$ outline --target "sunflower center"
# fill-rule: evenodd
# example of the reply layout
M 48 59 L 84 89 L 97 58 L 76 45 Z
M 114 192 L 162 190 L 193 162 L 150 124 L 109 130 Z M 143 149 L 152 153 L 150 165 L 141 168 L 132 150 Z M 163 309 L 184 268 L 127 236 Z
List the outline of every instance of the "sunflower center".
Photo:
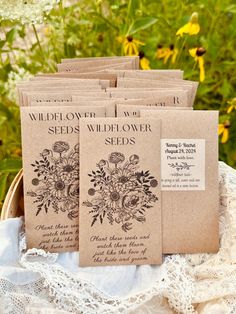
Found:
M 65 185 L 63 181 L 59 180 L 60 181 L 56 181 L 55 184 L 55 189 L 58 190 L 63 190 L 65 187 Z
M 134 206 L 138 203 L 139 198 L 136 196 L 134 196 L 131 201 L 131 205 Z
M 129 179 L 125 176 L 121 176 L 119 179 L 119 182 L 123 184 L 127 182 L 128 180 Z
M 205 54 L 206 53 L 206 49 L 202 47 L 198 47 L 200 48 L 197 48 L 196 55 L 199 57 Z
M 145 55 L 143 51 L 140 51 L 139 54 L 140 59 L 144 58 Z
M 120 198 L 120 196 L 118 192 L 116 191 L 114 191 L 110 193 L 110 197 L 112 201 L 118 201 Z
M 73 171 L 73 166 L 69 165 L 67 165 L 63 167 L 63 171 L 65 172 L 69 172 Z
M 133 37 L 131 35 L 127 36 L 127 38 L 128 42 L 132 42 L 133 41 Z

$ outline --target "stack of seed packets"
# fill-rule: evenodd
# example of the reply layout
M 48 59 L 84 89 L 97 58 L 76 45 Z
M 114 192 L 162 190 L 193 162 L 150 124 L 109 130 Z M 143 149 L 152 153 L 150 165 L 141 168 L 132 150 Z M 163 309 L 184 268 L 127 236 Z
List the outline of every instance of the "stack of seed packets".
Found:
M 21 108 L 26 236 L 28 248 L 40 248 L 50 252 L 80 251 L 80 266 L 161 264 L 163 253 L 195 253 L 216 252 L 219 247 L 218 216 L 218 138 L 217 134 L 218 118 L 218 111 L 192 111 L 198 82 L 184 80 L 182 70 L 139 70 L 139 57 L 134 57 L 116 57 L 65 59 L 59 64 L 57 73 L 40 74 L 29 81 L 24 81 L 18 84 L 19 104 Z

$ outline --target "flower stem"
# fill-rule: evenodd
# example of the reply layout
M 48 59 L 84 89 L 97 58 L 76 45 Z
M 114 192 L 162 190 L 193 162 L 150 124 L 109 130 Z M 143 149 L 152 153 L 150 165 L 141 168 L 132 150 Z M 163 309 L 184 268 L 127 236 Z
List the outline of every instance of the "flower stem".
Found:
M 45 63 L 45 55 L 40 42 L 38 35 L 38 33 L 34 24 L 32 24 L 36 40 L 40 50 L 41 54 L 43 58 L 43 63 Z
M 186 35 L 183 41 L 180 49 L 178 55 L 177 59 L 176 64 L 177 65 L 179 66 L 179 62 L 183 52 L 187 39 L 187 37 Z

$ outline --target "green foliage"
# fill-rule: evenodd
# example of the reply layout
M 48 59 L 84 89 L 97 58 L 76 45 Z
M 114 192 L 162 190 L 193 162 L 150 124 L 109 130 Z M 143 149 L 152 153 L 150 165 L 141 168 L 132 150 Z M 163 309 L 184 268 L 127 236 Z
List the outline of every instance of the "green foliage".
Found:
M 189 48 L 204 47 L 207 51 L 204 56 L 206 76 L 205 80 L 200 84 L 194 109 L 213 109 L 220 110 L 220 122 L 230 121 L 229 140 L 224 144 L 220 143 L 220 159 L 236 168 L 236 112 L 235 108 L 230 114 L 227 113 L 228 101 L 235 97 L 236 73 L 236 5 L 234 0 L 159 0 L 120 0 L 82 0 L 73 2 L 70 6 L 65 7 L 62 2 L 46 16 L 44 25 L 37 26 L 1 21 L 0 48 L 1 52 L 0 63 L 0 163 L 0 202 L 4 200 L 6 191 L 12 179 L 21 166 L 21 146 L 19 112 L 14 92 L 16 80 L 41 72 L 49 72 L 56 71 L 56 64 L 63 58 L 122 55 L 124 51 L 121 43 L 116 38 L 130 35 L 146 44 L 141 48 L 150 63 L 151 68 L 180 68 L 185 71 L 185 79 L 199 80 L 199 71 L 198 66 L 188 52 Z M 195 36 L 184 35 L 182 38 L 176 37 L 176 31 L 189 21 L 192 12 L 198 12 L 201 31 Z M 156 59 L 157 44 L 167 48 L 172 44 L 178 51 L 176 63 L 171 63 L 171 57 L 165 65 L 162 59 Z

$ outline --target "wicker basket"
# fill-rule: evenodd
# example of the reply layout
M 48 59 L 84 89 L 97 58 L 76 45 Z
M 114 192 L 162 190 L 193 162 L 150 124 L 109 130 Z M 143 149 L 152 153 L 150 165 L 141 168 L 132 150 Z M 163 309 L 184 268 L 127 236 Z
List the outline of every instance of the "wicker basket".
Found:
M 19 172 L 14 179 L 9 189 L 4 202 L 2 209 L 1 216 L 1 220 L 7 219 L 8 218 L 12 218 L 22 216 L 24 212 L 23 197 L 23 170 L 20 170 Z

